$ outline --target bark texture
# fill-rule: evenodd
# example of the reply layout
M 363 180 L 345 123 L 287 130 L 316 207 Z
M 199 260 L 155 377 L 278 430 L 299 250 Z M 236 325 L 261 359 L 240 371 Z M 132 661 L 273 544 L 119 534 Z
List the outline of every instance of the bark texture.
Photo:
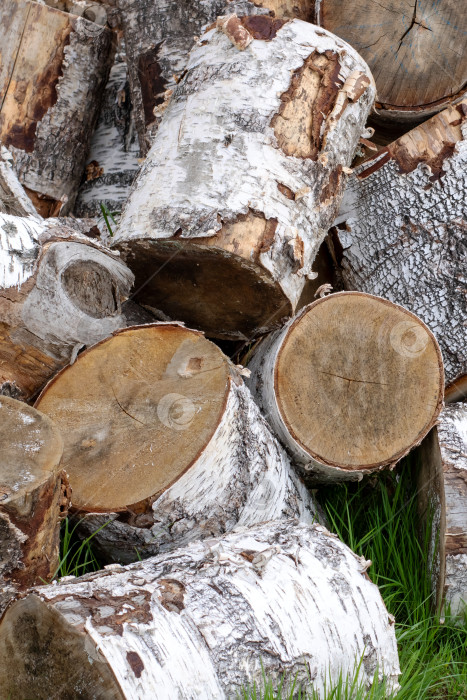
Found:
M 359 293 L 344 292 L 325 297 L 305 308 L 282 329 L 273 333 L 260 343 L 248 365 L 252 373 L 248 383 L 261 409 L 294 461 L 302 467 L 310 484 L 347 480 L 360 480 L 363 475 L 393 465 L 418 444 L 433 426 L 442 406 L 444 385 L 441 355 L 435 339 L 426 326 L 412 314 L 386 300 Z
M 25 192 L 18 180 L 12 166 L 13 162 L 12 156 L 4 146 L 1 146 L 0 157 L 0 212 L 12 215 L 21 216 L 34 216 L 36 219 L 39 216 L 32 202 Z
M 56 371 L 73 360 L 80 349 L 109 335 L 126 324 L 121 311 L 121 302 L 127 297 L 133 281 L 132 273 L 117 257 L 102 246 L 79 232 L 82 227 L 74 219 L 53 219 L 41 220 L 31 217 L 16 217 L 0 213 L 0 393 L 23 399 L 31 398 Z
M 285 22 L 264 18 L 271 34 L 258 36 L 250 18 L 233 18 L 208 31 L 192 52 L 185 77 L 180 82 L 165 113 L 151 150 L 134 184 L 114 240 L 136 274 L 136 298 L 217 338 L 238 339 L 265 332 L 295 309 L 307 276 L 315 276 L 311 264 L 337 210 L 345 178 L 344 168 L 350 163 L 375 93 L 369 70 L 353 49 L 326 32 L 300 20 Z M 234 42 L 246 42 L 246 48 L 238 48 Z
M 402 305 L 419 316 L 435 334 L 443 354 L 447 383 L 467 373 L 467 345 L 465 341 L 467 318 L 467 201 L 465 195 L 467 184 L 467 99 L 455 107 L 450 107 L 385 148 L 374 158 L 357 167 L 348 183 L 335 231 L 337 259 L 340 263 L 345 287 L 383 296 Z
M 218 16 L 231 14 L 273 16 L 280 18 L 290 18 L 309 19 L 311 0 L 263 0 L 256 2 L 241 0 L 169 0 L 118 0 L 126 42 L 128 49 L 129 71 L 132 98 L 135 108 L 135 119 L 140 140 L 141 151 L 145 155 L 150 147 L 160 121 L 167 100 L 185 71 L 189 53 L 205 25 L 215 22 Z
M 126 563 L 180 546 L 194 540 L 222 534 L 239 525 L 248 525 L 282 517 L 295 517 L 311 524 L 316 516 L 316 507 L 305 488 L 293 474 L 287 457 L 274 438 L 244 385 L 238 372 L 217 347 L 195 332 L 174 324 L 156 324 L 122 331 L 83 354 L 47 386 L 36 405 L 57 422 L 65 437 L 63 465 L 68 472 L 73 490 L 73 505 L 81 519 L 80 531 L 87 535 L 106 525 L 93 538 L 105 560 Z
M 0 498 L 0 615 L 19 592 L 29 587 L 50 581 L 58 569 L 60 518 L 66 515 L 69 502 L 69 492 L 66 474 L 58 468 L 64 447 L 59 431 L 50 419 L 34 409 L 13 399 L 0 396 Z
M 102 216 L 101 206 L 102 202 L 110 212 L 121 212 L 138 169 L 139 148 L 133 115 L 127 72 L 125 49 L 122 45 L 116 56 L 105 90 L 101 109 L 97 125 L 92 137 L 86 168 L 86 179 L 80 188 L 74 211 L 78 217 Z
M 449 405 L 442 411 L 437 429 L 433 430 L 423 443 L 417 452 L 417 476 L 422 522 L 431 524 L 432 535 L 431 539 L 430 558 L 433 562 L 432 578 L 433 592 L 438 608 L 450 609 L 453 615 L 463 615 L 467 606 L 467 405 L 462 403 L 454 403 Z
M 384 3 L 379 3 L 372 0 L 355 0 L 351 3 L 346 4 L 344 13 L 342 0 L 315 0 L 315 22 L 346 40 L 360 52 L 374 74 L 377 88 L 376 114 L 385 121 L 414 122 L 423 120 L 460 99 L 466 92 L 467 56 L 463 53 L 459 54 L 454 47 L 462 45 L 467 31 L 467 16 L 460 4 L 452 1 L 440 3 L 436 0 L 390 0 Z
M 85 19 L 36 3 L 17 0 L 5 0 L 0 7 L 0 23 L 4 28 L 0 42 L 0 140 L 11 150 L 17 175 L 40 213 L 46 217 L 71 210 L 83 172 L 88 148 L 100 104 L 101 95 L 109 73 L 112 34 L 109 29 Z
M 278 687 L 282 673 L 298 688 L 313 688 L 324 699 L 324 685 L 337 681 L 340 673 L 353 675 L 356 661 L 361 661 L 360 679 L 370 685 L 374 674 L 387 677 L 388 691 L 397 688 L 399 668 L 393 618 L 388 614 L 379 592 L 365 573 L 370 563 L 358 557 L 320 525 L 308 526 L 285 520 L 239 530 L 224 537 L 191 544 L 183 549 L 123 568 L 115 568 L 56 586 L 42 587 L 9 609 L 0 626 L 0 657 L 7 671 L 0 680 L 2 696 L 24 697 L 25 690 L 39 700 L 48 698 L 51 687 L 80 693 L 80 698 L 180 698 L 184 700 L 230 699 L 247 686 L 263 687 L 263 673 Z

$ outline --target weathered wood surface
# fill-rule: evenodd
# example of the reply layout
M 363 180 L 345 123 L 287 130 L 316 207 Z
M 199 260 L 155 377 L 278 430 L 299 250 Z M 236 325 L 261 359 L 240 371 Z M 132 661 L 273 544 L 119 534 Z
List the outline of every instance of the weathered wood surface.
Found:
M 66 515 L 69 502 L 69 492 L 66 475 L 59 467 L 63 449 L 62 439 L 57 428 L 48 417 L 21 402 L 0 395 L 0 616 L 15 596 L 29 587 L 50 581 L 58 570 L 60 518 Z
M 310 484 L 324 482 L 361 479 L 363 475 L 394 464 L 418 444 L 433 426 L 442 407 L 444 379 L 440 350 L 433 336 L 425 325 L 411 313 L 383 299 L 360 293 L 342 292 L 320 299 L 304 309 L 282 329 L 273 333 L 258 346 L 248 365 L 252 375 L 247 382 L 267 420 L 296 463 L 301 465 Z
M 438 608 L 450 609 L 453 615 L 463 615 L 467 608 L 467 403 L 454 403 L 447 406 L 441 413 L 438 425 L 424 441 L 417 452 L 417 476 L 420 510 L 422 523 L 431 523 L 432 535 L 431 539 L 430 558 L 433 562 L 432 574 L 433 594 Z
M 155 324 L 121 331 L 80 355 L 75 363 L 52 380 L 39 397 L 36 406 L 52 418 L 64 434 L 63 466 L 69 474 L 73 492 L 73 507 L 82 517 L 81 532 L 88 534 L 108 523 L 93 539 L 105 560 L 127 562 L 171 549 L 196 539 L 219 535 L 239 525 L 248 525 L 281 517 L 297 517 L 312 523 L 316 513 L 314 503 L 303 485 L 293 474 L 287 457 L 275 440 L 244 385 L 238 371 L 215 345 L 196 332 L 175 324 Z
M 340 0 L 316 0 L 314 21 L 341 37 L 359 51 L 370 67 L 375 78 L 377 89 L 376 113 L 385 120 L 413 122 L 420 121 L 460 99 L 467 91 L 467 56 L 463 48 L 467 29 L 467 15 L 462 4 L 451 0 L 389 0 L 383 4 L 372 0 L 356 0 L 345 4 Z
M 125 48 L 121 45 L 116 56 L 105 90 L 101 109 L 96 128 L 92 137 L 85 173 L 86 181 L 81 184 L 74 210 L 75 215 L 83 217 L 102 216 L 101 203 L 111 212 L 121 212 L 139 167 L 139 146 L 134 121 L 127 72 Z
M 109 29 L 79 17 L 28 0 L 4 0 L 0 7 L 0 23 L 3 29 L 0 39 L 0 140 L 12 153 L 17 174 L 39 212 L 46 217 L 71 210 L 83 172 L 89 143 L 97 116 L 102 92 L 109 73 L 112 34 Z
M 354 676 L 356 659 L 361 681 L 370 687 L 375 674 L 381 679 L 386 676 L 388 693 L 397 688 L 399 666 L 393 618 L 387 611 L 378 590 L 365 572 L 371 563 L 357 556 L 320 525 L 306 526 L 289 520 L 242 529 L 221 538 L 215 538 L 124 568 L 117 567 L 56 586 L 40 587 L 8 610 L 0 626 L 1 695 L 7 697 L 33 696 L 37 700 L 48 700 L 51 688 L 105 700 L 137 698 L 182 698 L 186 700 L 218 700 L 236 697 L 247 686 L 263 687 L 265 675 L 277 689 L 283 672 L 296 689 L 313 687 L 319 698 L 324 698 L 324 687 L 337 682 L 340 674 Z
M 80 349 L 110 335 L 113 331 L 126 325 L 124 316 L 121 312 L 121 302 L 127 297 L 133 281 L 133 275 L 120 259 L 97 242 L 79 233 L 84 225 L 73 219 L 41 219 L 30 217 L 16 217 L 0 213 L 0 393 L 23 399 L 31 398 L 57 370 L 72 361 Z
M 135 118 L 142 154 L 146 154 L 150 147 L 167 100 L 185 71 L 189 53 L 205 25 L 215 22 L 218 16 L 234 14 L 273 16 L 279 18 L 290 18 L 309 19 L 311 0 L 262 0 L 256 3 L 245 0 L 161 0 L 118 0 L 128 53 L 129 71 L 132 98 L 135 108 Z
M 221 339 L 246 339 L 270 329 L 295 310 L 307 276 L 316 276 L 311 266 L 336 212 L 346 177 L 344 170 L 351 161 L 375 94 L 370 72 L 355 51 L 326 32 L 300 20 L 284 22 L 265 17 L 261 26 L 271 34 L 257 32 L 250 16 L 211 28 L 192 52 L 185 77 L 180 82 L 168 106 L 149 153 L 134 184 L 114 240 L 136 275 L 135 299 Z M 235 31 L 239 31 L 243 48 L 231 44 Z
M 442 349 L 447 383 L 467 373 L 467 200 L 465 194 L 467 186 L 467 99 L 454 107 L 450 107 L 380 151 L 378 155 L 357 167 L 348 183 L 334 232 L 336 241 L 335 256 L 341 267 L 345 288 L 383 296 L 405 307 L 420 317 L 434 333 Z
M 13 160 L 11 155 L 5 147 L 1 145 L 0 150 L 0 212 L 12 215 L 21 216 L 32 216 L 39 219 L 39 215 L 30 199 L 19 182 L 13 168 Z

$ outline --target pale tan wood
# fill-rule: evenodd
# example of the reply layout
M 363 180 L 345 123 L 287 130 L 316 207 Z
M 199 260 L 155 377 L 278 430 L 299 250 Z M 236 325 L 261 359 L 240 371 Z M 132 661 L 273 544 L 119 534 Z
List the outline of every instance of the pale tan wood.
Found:
M 0 613 L 17 592 L 33 585 L 49 582 L 57 570 L 59 561 L 59 537 L 60 519 L 67 511 L 69 494 L 66 476 L 60 469 L 63 444 L 59 430 L 50 418 L 23 403 L 0 395 L 0 583 Z
M 463 50 L 467 28 L 467 15 L 463 4 L 454 0 L 391 0 L 381 3 L 370 0 L 356 0 L 350 3 L 339 0 L 317 0 L 316 5 L 316 19 L 319 24 L 346 40 L 359 51 L 372 70 L 377 86 L 377 109 L 384 117 L 394 119 L 421 119 L 441 109 L 465 93 L 467 76 L 467 55 Z

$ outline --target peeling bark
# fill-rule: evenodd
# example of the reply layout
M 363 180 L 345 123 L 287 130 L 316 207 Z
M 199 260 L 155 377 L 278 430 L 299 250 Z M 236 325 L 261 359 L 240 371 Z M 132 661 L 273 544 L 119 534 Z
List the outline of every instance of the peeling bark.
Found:
M 0 616 L 17 593 L 29 587 L 50 581 L 58 569 L 60 517 L 66 515 L 69 503 L 69 492 L 66 474 L 58 468 L 64 447 L 59 431 L 50 419 L 36 410 L 14 399 L 0 396 L 0 498 Z
M 124 317 L 121 312 L 121 302 L 127 297 L 133 281 L 132 273 L 117 257 L 98 243 L 80 233 L 81 224 L 72 219 L 44 219 L 0 215 L 0 393 L 23 399 L 31 398 L 56 371 L 73 360 L 80 349 L 109 335 L 115 330 L 125 325 Z
M 356 0 L 346 5 L 344 17 L 342 0 L 315 0 L 314 21 L 350 43 L 368 63 L 375 77 L 377 92 L 376 111 L 377 117 L 385 122 L 417 123 L 461 99 L 466 93 L 467 56 L 458 52 L 453 47 L 462 46 L 467 28 L 467 16 L 460 4 L 450 2 L 440 3 L 436 0 L 388 0 L 383 3 L 366 0 Z
M 450 609 L 453 615 L 463 615 L 467 608 L 467 404 L 454 403 L 449 405 L 442 411 L 437 429 L 433 429 L 417 451 L 416 475 L 419 495 L 419 506 L 422 522 L 431 524 L 430 559 L 433 563 L 431 572 L 434 598 L 438 608 Z
M 39 700 L 48 699 L 50 687 L 79 693 L 84 699 L 98 696 L 106 699 L 179 697 L 188 700 L 230 699 L 249 686 L 263 687 L 265 675 L 277 689 L 283 673 L 297 691 L 311 688 L 323 699 L 325 686 L 337 682 L 340 674 L 353 676 L 357 659 L 360 680 L 370 687 L 374 674 L 387 680 L 388 693 L 398 688 L 399 667 L 393 619 L 388 613 L 377 588 L 365 573 L 370 563 L 357 556 L 320 525 L 308 526 L 291 521 L 267 523 L 204 542 L 196 542 L 183 549 L 123 568 L 117 567 L 56 586 L 41 587 L 8 610 L 0 626 L 0 658 L 6 671 L 0 679 L 2 696 L 22 697 L 26 691 Z
M 20 2 L 16 0 L 5 0 L 0 9 L 0 21 L 4 29 L 0 44 L 0 54 L 3 66 L 0 75 L 0 138 L 12 153 L 16 172 L 38 211 L 46 217 L 71 210 L 82 175 L 89 143 L 99 109 L 101 93 L 108 76 L 112 35 L 109 29 L 89 21 L 34 2 Z
M 129 71 L 132 99 L 135 109 L 135 118 L 142 154 L 147 154 L 160 121 L 166 97 L 173 91 L 184 72 L 188 61 L 188 55 L 204 26 L 214 23 L 218 16 L 237 14 L 269 17 L 309 19 L 311 0 L 265 0 L 254 2 L 247 0 L 198 0 L 194 3 L 186 0 L 119 0 L 119 4 L 128 52 Z M 269 23 L 257 29 L 262 33 L 272 27 Z
M 248 525 L 282 517 L 296 517 L 311 523 L 317 513 L 314 503 L 302 484 L 293 474 L 288 459 L 272 435 L 235 368 L 217 347 L 197 332 L 188 330 L 176 324 L 154 324 L 120 332 L 79 356 L 75 363 L 53 379 L 40 396 L 36 406 L 55 420 L 65 436 L 63 465 L 69 474 L 73 492 L 73 506 L 81 518 L 81 533 L 89 534 L 108 522 L 92 539 L 100 548 L 103 560 L 126 563 L 180 546 L 194 540 L 219 535 L 239 525 Z
M 465 341 L 467 321 L 467 201 L 465 195 L 467 184 L 467 154 L 466 127 L 467 99 L 459 105 L 447 109 L 402 137 L 356 168 L 348 183 L 334 233 L 337 257 L 340 262 L 345 287 L 382 296 L 402 305 L 416 314 L 429 326 L 439 342 L 443 355 L 447 383 L 451 383 L 467 373 L 467 346 Z
M 444 380 L 440 351 L 434 338 L 425 325 L 412 314 L 386 300 L 364 294 L 343 292 L 322 298 L 305 308 L 282 329 L 273 333 L 258 345 L 249 364 L 252 376 L 247 381 L 260 408 L 295 463 L 301 466 L 309 484 L 361 479 L 363 475 L 387 467 L 391 467 L 421 441 L 435 423 L 442 406 Z
M 165 113 L 150 151 L 133 187 L 113 243 L 123 252 L 136 277 L 136 300 L 205 331 L 209 336 L 228 339 L 248 339 L 274 328 L 280 320 L 294 312 L 307 277 L 313 277 L 312 264 L 338 206 L 345 179 L 344 169 L 351 161 L 375 93 L 367 67 L 350 47 L 305 22 L 295 20 L 284 23 L 271 40 L 252 39 L 245 50 L 238 50 L 220 28 L 210 29 L 192 52 L 185 77 L 180 82 Z M 275 19 L 263 18 L 271 25 Z

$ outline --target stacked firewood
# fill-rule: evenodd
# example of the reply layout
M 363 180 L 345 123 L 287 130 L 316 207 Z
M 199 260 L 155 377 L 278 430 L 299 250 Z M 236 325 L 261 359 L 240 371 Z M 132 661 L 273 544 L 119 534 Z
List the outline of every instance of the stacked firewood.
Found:
M 467 599 L 467 278 L 467 98 L 463 93 L 466 64 L 447 53 L 464 31 L 461 7 L 450 20 L 395 0 L 388 10 L 364 0 L 345 6 L 337 0 L 116 0 L 5 0 L 0 13 L 0 253 L 0 696 L 22 699 L 60 697 L 227 699 L 267 678 L 278 684 L 284 673 L 322 697 L 325 685 L 357 670 L 362 682 L 386 678 L 388 694 L 397 688 L 399 669 L 394 623 L 367 572 L 369 565 L 329 532 L 315 493 L 322 484 L 356 480 L 395 466 L 413 450 L 421 520 L 432 522 L 433 591 L 437 607 L 461 613 Z M 68 515 L 82 537 L 92 536 L 105 570 L 49 584 L 59 568 L 59 525 Z

